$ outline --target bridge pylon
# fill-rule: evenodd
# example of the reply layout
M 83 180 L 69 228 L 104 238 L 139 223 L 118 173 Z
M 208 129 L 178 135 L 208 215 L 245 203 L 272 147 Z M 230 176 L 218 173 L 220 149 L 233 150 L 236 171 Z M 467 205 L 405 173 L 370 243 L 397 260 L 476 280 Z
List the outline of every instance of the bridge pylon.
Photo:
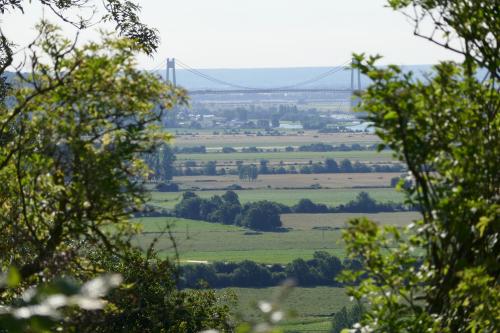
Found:
M 351 99 L 351 110 L 354 110 L 360 103 L 360 97 L 355 94 L 358 93 L 361 91 L 361 74 L 359 68 L 354 68 L 353 64 L 354 64 L 358 61 L 354 58 L 352 59 L 351 68 L 351 90 L 352 94 Z M 357 87 L 356 84 L 356 78 L 357 80 Z
M 167 58 L 166 63 L 166 80 L 167 84 L 171 84 L 174 86 L 176 86 L 176 73 L 175 58 Z M 172 72 L 172 80 L 170 80 L 170 72 Z

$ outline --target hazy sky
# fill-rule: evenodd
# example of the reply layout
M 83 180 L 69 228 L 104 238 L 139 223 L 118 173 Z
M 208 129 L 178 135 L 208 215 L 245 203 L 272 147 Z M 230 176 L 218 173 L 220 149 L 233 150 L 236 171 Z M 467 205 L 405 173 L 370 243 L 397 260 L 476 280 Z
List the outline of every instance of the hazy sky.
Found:
M 402 15 L 384 7 L 385 0 L 140 0 L 143 21 L 159 30 L 162 42 L 160 48 L 153 58 L 139 57 L 139 65 L 143 68 L 155 68 L 165 57 L 175 57 L 195 68 L 301 67 L 306 66 L 338 66 L 349 59 L 352 52 L 378 53 L 384 55 L 383 63 L 410 64 L 428 64 L 447 59 L 455 59 L 453 54 L 412 35 L 412 26 Z M 2 17 L 1 26 L 8 36 L 22 45 L 28 43 L 34 34 L 32 28 L 43 12 L 33 4 L 24 14 L 7 14 Z M 95 38 L 95 33 L 86 33 L 83 38 Z M 71 28 L 65 27 L 67 34 L 71 33 Z

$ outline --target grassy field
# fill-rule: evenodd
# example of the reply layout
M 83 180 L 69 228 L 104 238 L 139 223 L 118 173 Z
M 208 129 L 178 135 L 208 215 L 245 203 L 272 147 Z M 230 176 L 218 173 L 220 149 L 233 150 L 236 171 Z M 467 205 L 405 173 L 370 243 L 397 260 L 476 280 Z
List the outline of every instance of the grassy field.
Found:
M 203 231 L 197 230 L 195 224 L 208 222 L 194 221 L 190 227 L 172 233 L 176 241 L 179 254 L 182 260 L 207 261 L 241 261 L 247 259 L 264 263 L 286 263 L 300 257 L 311 258 L 314 251 L 325 250 L 340 257 L 344 255 L 343 245 L 341 241 L 341 232 L 337 230 L 303 230 L 273 233 L 269 232 L 259 234 L 240 230 L 236 226 L 234 230 L 214 231 Z M 174 254 L 170 239 L 165 235 L 157 243 L 158 250 L 165 255 Z M 147 247 L 158 234 L 149 233 L 141 235 L 138 241 L 140 246 Z
M 335 228 L 343 228 L 348 220 L 354 217 L 363 216 L 368 218 L 382 225 L 392 225 L 400 227 L 406 226 L 417 219 L 421 219 L 420 213 L 416 212 L 392 212 L 388 213 L 364 214 L 339 213 L 333 214 L 285 214 L 281 215 L 281 220 L 286 227 L 296 230 L 309 230 L 312 228 L 324 227 Z
M 276 232 L 256 233 L 234 226 L 228 226 L 200 221 L 172 218 L 141 218 L 133 221 L 142 224 L 145 232 L 135 240 L 141 246 L 145 248 L 156 238 L 160 237 L 156 247 L 162 255 L 174 255 L 173 247 L 168 235 L 162 235 L 158 232 L 165 231 L 165 225 L 169 225 L 176 242 L 181 261 L 241 261 L 247 259 L 265 263 L 287 263 L 297 258 L 311 258 L 315 250 L 325 250 L 340 257 L 345 254 L 340 239 L 340 231 L 301 230 L 285 232 Z
M 175 177 L 174 181 L 180 184 L 181 187 L 187 189 L 197 188 L 202 189 L 222 189 L 235 183 L 243 188 L 266 189 L 305 188 L 315 184 L 320 184 L 322 188 L 338 188 L 371 187 L 388 187 L 392 178 L 399 176 L 399 173 L 326 173 L 324 174 L 295 174 L 273 175 L 259 175 L 256 181 L 241 181 L 237 175 L 215 176 L 189 176 Z
M 170 238 L 166 234 L 162 234 L 168 224 L 175 240 L 180 257 L 182 261 L 233 261 L 237 262 L 247 259 L 263 263 L 288 263 L 297 258 L 311 259 L 315 251 L 323 250 L 339 257 L 345 256 L 344 245 L 341 239 L 342 230 L 338 229 L 342 227 L 348 219 L 366 214 L 323 214 L 313 216 L 309 214 L 291 214 L 282 216 L 283 224 L 290 231 L 284 232 L 270 232 L 260 233 L 252 232 L 243 228 L 206 222 L 174 218 L 143 218 L 132 221 L 142 224 L 144 233 L 135 240 L 137 244 L 145 248 L 155 239 L 159 237 L 157 248 L 162 256 L 173 255 L 174 251 Z M 385 213 L 383 214 L 371 214 L 371 218 L 392 224 L 404 225 L 418 216 L 414 213 Z M 326 226 L 332 227 L 326 230 L 316 228 Z
M 385 161 L 389 162 L 394 160 L 391 151 L 384 150 L 380 152 L 374 151 L 345 151 L 323 152 L 269 152 L 247 153 L 223 153 L 187 154 L 177 154 L 177 165 L 187 160 L 198 161 L 216 161 L 220 164 L 226 161 L 243 161 L 247 163 L 257 163 L 263 159 L 271 161 L 269 162 L 278 161 L 297 162 L 322 161 L 328 158 L 332 158 L 338 160 L 346 159 L 355 160 L 375 162 L 381 162 Z
M 300 199 L 307 198 L 316 203 L 321 203 L 333 206 L 344 204 L 354 199 L 360 191 L 366 191 L 376 200 L 382 202 L 392 201 L 400 203 L 403 199 L 403 195 L 391 188 L 359 189 L 321 189 L 299 190 L 272 190 L 267 189 L 245 190 L 235 191 L 238 195 L 241 203 L 252 202 L 262 200 L 267 200 L 276 202 L 291 206 L 299 202 Z M 165 208 L 173 208 L 180 200 L 182 196 L 182 192 L 151 192 L 151 197 L 150 204 Z M 201 197 L 208 198 L 214 195 L 222 195 L 226 191 L 197 191 L 196 193 Z
M 213 131 L 191 130 L 192 135 L 179 135 L 173 139 L 173 144 L 180 147 L 205 145 L 207 147 L 219 147 L 230 146 L 235 148 L 252 146 L 263 147 L 276 147 L 297 146 L 315 143 L 338 144 L 352 144 L 356 143 L 363 144 L 371 144 L 380 142 L 380 140 L 376 135 L 367 133 L 319 133 L 316 131 L 303 131 L 303 134 L 296 131 L 284 131 L 288 134 L 279 136 L 259 136 L 255 134 L 247 134 L 214 135 Z M 175 133 L 175 131 L 170 131 L 170 133 Z
M 160 217 L 156 218 L 139 218 L 132 220 L 135 223 L 142 225 L 142 233 L 160 232 L 165 231 L 167 226 L 172 232 L 189 232 L 189 230 L 197 233 L 214 232 L 237 232 L 244 231 L 245 229 L 229 225 L 225 225 L 216 223 L 211 223 L 186 219 L 171 217 Z
M 291 312 L 297 314 L 294 316 L 288 316 L 281 326 L 286 331 L 329 331 L 331 324 L 331 316 L 345 306 L 350 307 L 351 303 L 343 288 L 320 287 L 312 288 L 306 288 L 298 287 L 291 290 L 290 294 L 280 303 L 285 312 Z M 248 320 L 258 320 L 260 317 L 256 306 L 257 302 L 263 300 L 272 302 L 278 296 L 281 291 L 281 287 L 275 287 L 271 288 L 234 288 L 222 289 L 218 291 L 219 293 L 230 292 L 234 292 L 238 298 L 238 303 L 235 310 L 235 315 L 239 315 Z
M 143 233 L 135 241 L 145 248 L 158 237 L 157 247 L 161 256 L 172 256 L 175 251 L 169 236 L 164 233 L 168 224 L 182 262 L 242 261 L 247 259 L 266 264 L 277 263 L 286 264 L 297 258 L 311 259 L 316 250 L 326 251 L 341 258 L 345 257 L 345 248 L 341 236 L 347 220 L 355 217 L 366 216 L 382 224 L 403 226 L 420 217 L 417 213 L 399 213 L 359 214 L 286 214 L 281 217 L 286 232 L 274 232 L 258 233 L 239 227 L 175 218 L 143 218 L 133 220 L 143 226 Z M 280 136 L 257 135 L 258 130 L 250 130 L 251 134 L 213 134 L 213 130 L 190 130 L 178 135 L 172 142 L 177 147 L 207 146 L 207 154 L 177 154 L 177 165 L 193 159 L 200 165 L 208 161 L 217 161 L 218 167 L 234 168 L 236 161 L 258 164 L 262 158 L 268 160 L 270 166 L 278 164 L 282 161 L 286 164 L 306 164 L 310 161 L 323 161 L 327 158 L 357 160 L 372 164 L 393 162 L 392 153 L 388 151 L 310 152 L 285 152 L 283 148 L 319 143 L 335 145 L 356 143 L 366 145 L 381 142 L 376 135 L 365 133 L 345 133 L 323 134 L 312 131 L 283 130 Z M 404 196 L 391 188 L 385 188 L 398 173 L 369 173 L 359 174 L 260 175 L 256 182 L 242 182 L 235 176 L 221 176 L 175 177 L 174 181 L 184 189 L 195 189 L 197 194 L 204 198 L 225 193 L 222 189 L 233 184 L 241 185 L 245 190 L 236 191 L 242 203 L 264 200 L 274 201 L 291 206 L 303 198 L 332 206 L 344 204 L 355 198 L 360 191 L 366 191 L 376 200 L 382 202 L 392 201 L 401 202 Z M 328 332 L 331 326 L 331 316 L 345 306 L 351 305 L 344 289 L 327 287 L 305 288 L 294 288 L 282 304 L 285 310 L 296 313 L 296 317 L 289 317 L 282 325 L 285 331 L 302 332 Z M 239 297 L 234 312 L 247 319 L 256 320 L 259 315 L 255 304 L 260 300 L 273 301 L 281 288 L 230 288 L 218 290 L 220 294 L 231 291 Z M 152 192 L 150 203 L 156 206 L 171 209 L 180 201 L 182 193 L 168 193 Z M 224 154 L 219 152 L 224 146 L 238 149 L 253 146 L 266 150 L 277 148 L 278 152 Z M 307 189 L 319 183 L 322 189 Z

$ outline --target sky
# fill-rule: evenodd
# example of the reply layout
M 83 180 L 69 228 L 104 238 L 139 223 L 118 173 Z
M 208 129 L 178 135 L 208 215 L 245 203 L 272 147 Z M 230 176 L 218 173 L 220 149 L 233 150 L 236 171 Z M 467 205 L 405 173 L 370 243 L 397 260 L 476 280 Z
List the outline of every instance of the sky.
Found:
M 194 68 L 252 68 L 338 66 L 349 60 L 353 52 L 384 55 L 381 64 L 393 63 L 400 65 L 432 64 L 442 60 L 458 60 L 456 55 L 413 35 L 413 26 L 402 14 L 385 7 L 385 0 L 141 0 L 142 11 L 140 16 L 144 22 L 160 31 L 161 44 L 154 57 L 138 56 L 138 65 L 144 69 L 152 69 L 162 65 L 166 57 L 174 57 Z M 28 44 L 35 35 L 33 27 L 42 15 L 58 23 L 48 11 L 43 12 L 37 4 L 26 7 L 25 14 L 11 13 L 1 16 L 0 24 L 5 34 L 18 43 L 18 50 Z M 88 31 L 82 35 L 82 40 L 99 38 L 95 31 Z M 63 31 L 70 36 L 75 31 L 66 24 Z

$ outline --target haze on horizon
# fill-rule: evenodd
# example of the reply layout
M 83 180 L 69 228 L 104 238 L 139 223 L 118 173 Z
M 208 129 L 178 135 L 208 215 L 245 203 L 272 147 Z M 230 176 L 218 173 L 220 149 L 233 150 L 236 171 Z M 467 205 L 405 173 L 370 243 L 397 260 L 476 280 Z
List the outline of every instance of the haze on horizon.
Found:
M 402 65 L 431 64 L 443 60 L 459 60 L 456 55 L 417 37 L 412 36 L 413 27 L 403 15 L 384 7 L 386 0 L 255 0 L 251 1 L 237 0 L 143 0 L 141 18 L 145 22 L 159 31 L 162 43 L 154 57 L 142 56 L 138 58 L 139 66 L 145 69 L 161 68 L 165 57 L 175 57 L 195 68 L 261 68 L 284 67 L 330 67 L 340 65 L 349 59 L 353 52 L 384 55 L 381 64 L 393 63 Z M 39 5 L 31 4 L 24 15 L 8 13 L 2 17 L 2 28 L 7 36 L 19 43 L 19 49 L 28 44 L 35 35 L 33 27 L 43 15 L 50 20 L 51 14 L 40 9 Z M 82 40 L 99 38 L 96 31 L 83 33 Z M 74 30 L 66 24 L 63 31 L 70 36 Z

